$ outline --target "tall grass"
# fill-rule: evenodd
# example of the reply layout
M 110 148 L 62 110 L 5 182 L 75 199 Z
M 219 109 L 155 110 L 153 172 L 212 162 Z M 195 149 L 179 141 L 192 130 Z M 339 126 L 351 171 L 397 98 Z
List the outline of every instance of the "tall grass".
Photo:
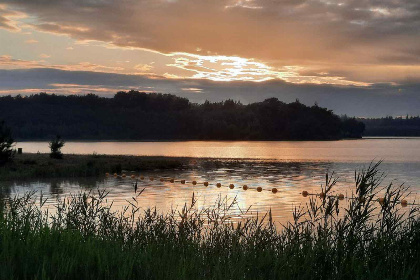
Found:
M 84 193 L 61 199 L 52 213 L 40 207 L 45 201 L 42 197 L 35 199 L 32 193 L 4 201 L 0 209 L 0 279 L 383 279 L 418 279 L 420 271 L 420 225 L 417 207 L 413 207 L 407 212 L 402 212 L 398 203 L 407 193 L 406 187 L 389 185 L 384 189 L 385 201 L 381 205 L 376 200 L 382 178 L 376 163 L 355 174 L 355 186 L 353 196 L 349 203 L 344 203 L 332 194 L 337 179 L 327 175 L 322 191 L 326 194 L 324 198 L 311 197 L 307 205 L 295 208 L 292 221 L 282 227 L 276 227 L 269 211 L 265 216 L 256 216 L 233 223 L 228 214 L 235 201 L 220 200 L 213 208 L 200 210 L 195 205 L 195 198 L 181 209 L 162 214 L 154 209 L 140 210 L 135 196 L 123 211 L 113 212 L 109 203 L 105 203 L 107 192 L 99 190 L 95 193 Z

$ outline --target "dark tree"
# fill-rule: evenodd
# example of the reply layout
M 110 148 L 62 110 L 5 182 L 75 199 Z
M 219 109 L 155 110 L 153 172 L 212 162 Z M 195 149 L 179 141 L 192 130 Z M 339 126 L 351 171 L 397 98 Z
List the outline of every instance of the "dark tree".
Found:
M 361 138 L 363 133 L 365 129 L 365 124 L 359 121 L 358 121 L 354 118 L 348 118 L 346 117 L 342 119 L 342 133 L 343 137 L 348 138 Z
M 13 148 L 14 144 L 14 140 L 12 137 L 11 128 L 7 127 L 4 121 L 0 121 L 0 165 L 2 165 L 12 160 L 15 153 L 15 151 Z
M 91 94 L 80 96 L 64 96 L 42 93 L 24 97 L 0 96 L 0 118 L 5 119 L 12 128 L 16 139 L 53 139 L 57 133 L 66 139 L 95 140 L 283 140 L 332 140 L 344 137 L 360 137 L 362 128 L 357 125 L 358 120 L 352 121 L 358 128 L 342 124 L 342 120 L 330 110 L 316 105 L 310 107 L 298 101 L 287 104 L 273 97 L 257 103 L 245 104 L 232 100 L 214 103 L 207 101 L 202 104 L 191 103 L 188 99 L 166 94 L 130 91 L 119 92 L 112 98 L 101 97 Z
M 49 147 L 51 150 L 50 157 L 53 158 L 58 159 L 62 159 L 63 157 L 63 153 L 62 155 L 61 149 L 64 145 L 66 143 L 62 139 L 60 135 L 57 135 L 55 139 L 54 139 L 49 143 Z

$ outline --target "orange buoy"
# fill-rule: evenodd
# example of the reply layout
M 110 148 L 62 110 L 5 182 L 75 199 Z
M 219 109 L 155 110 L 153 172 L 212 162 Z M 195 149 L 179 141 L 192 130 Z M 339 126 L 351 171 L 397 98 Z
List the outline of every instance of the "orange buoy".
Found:
M 322 192 L 319 194 L 320 198 L 324 199 L 326 196 L 327 195 L 323 192 Z
M 306 191 L 302 191 L 302 195 L 303 197 L 307 197 L 308 196 L 308 192 Z
M 407 207 L 408 203 L 407 200 L 401 200 L 401 202 L 400 202 L 402 207 Z
M 358 199 L 360 203 L 363 203 L 367 200 L 363 197 L 359 197 Z
M 344 194 L 339 194 L 338 197 L 339 200 L 344 200 L 345 196 L 344 198 Z
M 230 189 L 234 189 L 234 184 L 230 184 L 229 187 Z
M 185 184 L 185 180 L 181 180 L 181 183 L 184 184 Z
M 109 173 L 106 173 L 105 176 L 108 177 L 109 175 Z
M 221 183 L 217 183 L 216 185 L 219 189 L 221 187 Z
M 144 180 L 144 176 L 140 176 L 140 179 L 143 180 Z
M 262 191 L 262 187 L 257 187 L 257 191 L 260 192 Z
M 170 183 L 174 183 L 174 179 L 172 179 L 174 178 L 170 179 Z
M 274 194 L 278 192 L 278 189 L 276 188 L 272 188 L 272 193 L 274 193 Z
M 126 174 L 122 174 L 122 177 L 125 178 L 126 176 Z
M 164 182 L 164 179 L 162 178 L 159 179 L 161 180 L 159 181 Z
M 131 177 L 133 180 L 136 176 L 135 175 L 131 175 Z
M 245 184 L 243 187 L 243 190 L 247 190 L 248 188 L 247 184 L 246 186 Z
M 210 184 L 208 182 L 204 182 L 204 186 L 206 186 L 206 187 Z
M 119 175 L 116 173 L 114 173 L 114 177 L 117 177 Z
M 385 198 L 381 197 L 382 198 L 378 198 L 377 201 L 381 204 L 379 205 L 383 205 L 385 201 Z
M 152 181 L 154 180 L 154 177 L 151 177 L 149 178 L 151 182 Z
M 195 185 L 198 183 L 196 181 L 192 181 L 192 184 Z

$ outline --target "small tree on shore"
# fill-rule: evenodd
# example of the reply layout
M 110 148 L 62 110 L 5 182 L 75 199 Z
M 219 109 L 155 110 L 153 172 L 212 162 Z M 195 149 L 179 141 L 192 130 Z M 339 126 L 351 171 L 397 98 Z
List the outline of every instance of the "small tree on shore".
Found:
M 12 137 L 11 128 L 7 127 L 4 121 L 0 121 L 0 165 L 2 165 L 12 160 L 15 153 L 15 151 L 13 148 L 14 144 L 14 140 Z
M 57 135 L 55 139 L 54 139 L 49 143 L 49 147 L 51 150 L 50 157 L 53 158 L 58 159 L 62 159 L 63 157 L 63 155 L 61 151 L 61 148 L 64 146 L 65 142 L 61 137 L 60 135 Z

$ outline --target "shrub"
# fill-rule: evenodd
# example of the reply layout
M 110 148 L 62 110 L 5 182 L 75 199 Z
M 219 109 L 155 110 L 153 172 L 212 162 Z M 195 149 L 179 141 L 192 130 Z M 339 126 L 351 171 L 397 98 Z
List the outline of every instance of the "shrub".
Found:
M 14 144 L 14 140 L 12 137 L 11 128 L 7 127 L 4 121 L 0 121 L 0 165 L 2 165 L 12 160 L 15 153 L 14 149 L 13 148 Z
M 49 144 L 49 146 L 51 150 L 50 157 L 53 158 L 58 159 L 62 159 L 63 157 L 63 153 L 62 155 L 61 149 L 64 145 L 65 143 L 63 139 L 62 139 L 60 135 L 57 135 L 55 139 L 52 140 Z

